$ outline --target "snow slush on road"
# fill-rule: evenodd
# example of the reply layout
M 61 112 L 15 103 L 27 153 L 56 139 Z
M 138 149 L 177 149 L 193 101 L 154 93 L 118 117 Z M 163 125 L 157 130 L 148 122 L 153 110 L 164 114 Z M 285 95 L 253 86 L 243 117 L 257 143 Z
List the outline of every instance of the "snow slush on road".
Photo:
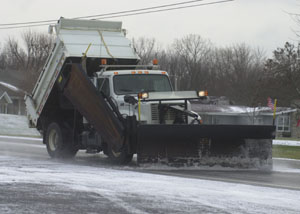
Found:
M 129 170 L 117 170 L 101 165 L 94 166 L 73 164 L 59 161 L 55 161 L 0 155 L 0 213 L 99 213 L 136 213 L 140 214 L 149 213 L 187 213 L 191 214 L 206 213 L 241 213 L 254 214 L 259 213 L 298 214 L 300 209 L 300 191 L 279 188 L 274 188 L 228 182 L 215 181 L 204 179 L 187 178 L 136 172 Z
M 224 166 L 251 167 L 272 166 L 271 151 L 275 128 L 274 126 L 208 125 L 202 123 L 201 116 L 191 110 L 190 100 L 200 100 L 204 102 L 209 99 L 207 91 L 174 91 L 167 72 L 160 70 L 155 59 L 151 65 L 139 65 L 139 58 L 126 37 L 121 22 L 112 22 L 92 20 L 65 19 L 61 18 L 55 26 L 50 26 L 50 29 L 55 28 L 57 39 L 54 47 L 31 94 L 26 95 L 25 100 L 30 126 L 35 127 L 43 134 L 43 141 L 47 146 L 47 150 L 50 156 L 56 158 L 74 157 L 79 149 L 86 149 L 90 154 L 102 151 L 114 162 L 120 164 L 125 164 L 131 161 L 134 154 L 137 154 L 138 164 L 163 163 L 173 166 L 192 165 L 213 165 L 218 164 Z

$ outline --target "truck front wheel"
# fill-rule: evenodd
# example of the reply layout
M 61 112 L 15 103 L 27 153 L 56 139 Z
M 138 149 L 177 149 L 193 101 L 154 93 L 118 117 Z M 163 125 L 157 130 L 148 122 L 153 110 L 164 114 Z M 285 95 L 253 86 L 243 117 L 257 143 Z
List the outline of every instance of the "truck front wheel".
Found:
M 71 131 L 66 128 L 64 128 L 61 124 L 54 122 L 48 126 L 44 140 L 47 147 L 47 151 L 50 157 L 53 158 L 71 158 L 75 156 L 78 150 L 78 149 L 74 148 L 72 138 Z

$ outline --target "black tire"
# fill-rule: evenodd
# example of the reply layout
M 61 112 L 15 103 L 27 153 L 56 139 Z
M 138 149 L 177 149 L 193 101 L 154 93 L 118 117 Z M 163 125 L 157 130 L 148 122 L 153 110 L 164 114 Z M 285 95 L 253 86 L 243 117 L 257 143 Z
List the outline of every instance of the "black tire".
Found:
M 71 158 L 75 156 L 78 150 L 78 149 L 74 148 L 72 138 L 71 131 L 67 128 L 63 127 L 60 123 L 53 122 L 48 126 L 44 140 L 47 147 L 47 151 L 50 157 L 53 158 Z
M 107 150 L 103 153 L 107 153 L 108 157 L 112 163 L 117 164 L 123 165 L 127 164 L 132 161 L 133 155 L 134 154 L 129 154 L 128 151 L 127 146 L 124 146 L 120 151 L 116 152 L 112 147 L 113 146 L 107 145 Z

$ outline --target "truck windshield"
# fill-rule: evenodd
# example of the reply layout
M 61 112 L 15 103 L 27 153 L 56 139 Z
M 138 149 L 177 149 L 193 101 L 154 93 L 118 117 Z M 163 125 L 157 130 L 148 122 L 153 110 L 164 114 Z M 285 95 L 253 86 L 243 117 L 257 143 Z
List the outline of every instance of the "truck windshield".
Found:
M 138 75 L 131 74 L 127 75 L 118 75 L 114 76 L 113 80 L 114 84 L 114 89 L 115 93 L 119 95 L 124 94 L 136 94 L 143 91 L 148 92 L 157 92 L 172 91 L 172 90 L 169 79 L 166 75 L 152 74 L 144 74 Z

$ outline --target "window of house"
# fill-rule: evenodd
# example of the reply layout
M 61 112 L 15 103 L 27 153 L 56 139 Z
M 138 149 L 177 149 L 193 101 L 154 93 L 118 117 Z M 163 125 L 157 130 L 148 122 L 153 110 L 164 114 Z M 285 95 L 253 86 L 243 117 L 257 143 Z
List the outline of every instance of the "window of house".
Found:
M 280 115 L 282 116 L 278 116 L 277 121 L 277 131 L 280 132 L 290 132 L 290 117 L 287 115 Z

